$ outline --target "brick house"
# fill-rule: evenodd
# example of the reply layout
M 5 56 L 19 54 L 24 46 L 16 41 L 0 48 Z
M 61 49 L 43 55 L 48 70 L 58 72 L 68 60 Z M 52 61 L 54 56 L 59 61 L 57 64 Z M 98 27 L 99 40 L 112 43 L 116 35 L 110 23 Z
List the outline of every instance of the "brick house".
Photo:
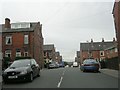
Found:
M 62 56 L 60 56 L 60 52 L 55 52 L 55 59 L 59 64 L 62 60 Z
M 0 25 L 2 28 L 2 49 L 3 57 L 9 57 L 10 59 L 10 61 L 14 61 L 17 57 L 27 57 L 34 58 L 38 63 L 41 67 L 42 69 L 43 65 L 43 43 L 42 28 L 42 24 L 41 26 L 40 22 L 33 22 L 35 23 L 28 22 L 12 23 L 10 23 L 10 19 L 8 18 L 5 19 L 5 24 Z
M 82 64 L 83 60 L 85 60 L 87 58 L 93 58 L 97 60 L 102 60 L 106 59 L 107 55 L 107 51 L 104 49 L 106 49 L 112 46 L 117 42 L 115 41 L 113 41 L 105 42 L 103 38 L 102 42 L 93 42 L 93 40 L 90 41 L 92 42 L 80 43 L 80 61 Z
M 115 26 L 116 34 L 118 45 L 118 52 L 119 64 L 120 62 L 120 1 L 118 0 L 114 0 L 117 2 L 114 3 L 113 12 L 114 22 Z M 120 68 L 120 63 L 119 66 Z
M 106 51 L 106 55 L 107 53 L 106 58 L 108 59 L 118 57 L 118 52 L 117 43 L 112 46 L 105 49 Z
M 46 44 L 48 45 L 43 45 L 44 57 L 44 59 L 55 60 L 55 49 L 54 44 Z

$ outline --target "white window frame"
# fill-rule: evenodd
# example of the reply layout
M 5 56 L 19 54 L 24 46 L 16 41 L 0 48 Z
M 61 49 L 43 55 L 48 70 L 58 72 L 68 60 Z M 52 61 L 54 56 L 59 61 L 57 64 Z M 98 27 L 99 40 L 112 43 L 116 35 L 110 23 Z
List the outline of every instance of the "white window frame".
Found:
M 24 35 L 24 44 L 29 44 L 29 36 L 28 35 Z
M 5 57 L 9 57 L 9 54 L 11 58 L 11 50 L 6 50 L 5 53 Z
M 29 57 L 28 56 L 28 52 L 24 52 L 24 57 Z M 27 56 L 26 55 L 27 53 Z
M 12 43 L 12 36 L 6 36 L 6 45 L 11 45 Z M 7 42 L 10 40 L 10 43 Z
M 16 51 L 16 57 L 21 57 L 21 51 L 19 50 L 20 51 Z
M 100 51 L 100 56 L 104 56 L 104 51 Z M 103 55 L 101 55 L 102 52 Z
M 115 52 L 118 52 L 118 48 L 115 48 Z

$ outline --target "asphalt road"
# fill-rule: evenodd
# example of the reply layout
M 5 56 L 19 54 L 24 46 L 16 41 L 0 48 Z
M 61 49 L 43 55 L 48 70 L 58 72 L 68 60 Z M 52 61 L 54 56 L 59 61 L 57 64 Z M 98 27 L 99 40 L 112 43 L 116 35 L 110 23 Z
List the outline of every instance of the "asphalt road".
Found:
M 3 88 L 118 88 L 118 79 L 114 77 L 112 77 L 108 75 L 101 73 L 85 72 L 85 73 L 79 70 L 81 69 L 78 68 L 68 67 L 66 68 L 50 69 L 45 69 L 41 70 L 41 76 L 36 78 L 35 78 L 33 82 L 16 83 L 13 83 L 3 84 Z

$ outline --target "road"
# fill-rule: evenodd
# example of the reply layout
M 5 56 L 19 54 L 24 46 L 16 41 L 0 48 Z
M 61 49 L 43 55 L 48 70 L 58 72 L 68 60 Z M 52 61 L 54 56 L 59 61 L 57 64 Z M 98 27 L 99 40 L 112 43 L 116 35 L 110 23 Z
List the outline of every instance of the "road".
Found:
M 80 70 L 77 66 L 77 68 L 69 67 L 65 67 L 67 68 L 50 69 L 42 69 L 41 72 L 41 76 L 36 78 L 35 78 L 33 82 L 16 83 L 13 83 L 3 84 L 3 88 L 118 88 L 118 79 L 114 77 L 112 77 L 108 75 L 101 73 L 85 72 L 85 73 L 81 71 Z

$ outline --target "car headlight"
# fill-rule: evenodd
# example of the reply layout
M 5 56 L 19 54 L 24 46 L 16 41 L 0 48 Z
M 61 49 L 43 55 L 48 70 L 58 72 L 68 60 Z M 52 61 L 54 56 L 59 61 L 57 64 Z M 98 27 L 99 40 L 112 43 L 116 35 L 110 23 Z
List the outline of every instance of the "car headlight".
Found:
M 27 72 L 28 71 L 25 70 L 21 71 L 20 75 L 21 74 L 26 74 Z

